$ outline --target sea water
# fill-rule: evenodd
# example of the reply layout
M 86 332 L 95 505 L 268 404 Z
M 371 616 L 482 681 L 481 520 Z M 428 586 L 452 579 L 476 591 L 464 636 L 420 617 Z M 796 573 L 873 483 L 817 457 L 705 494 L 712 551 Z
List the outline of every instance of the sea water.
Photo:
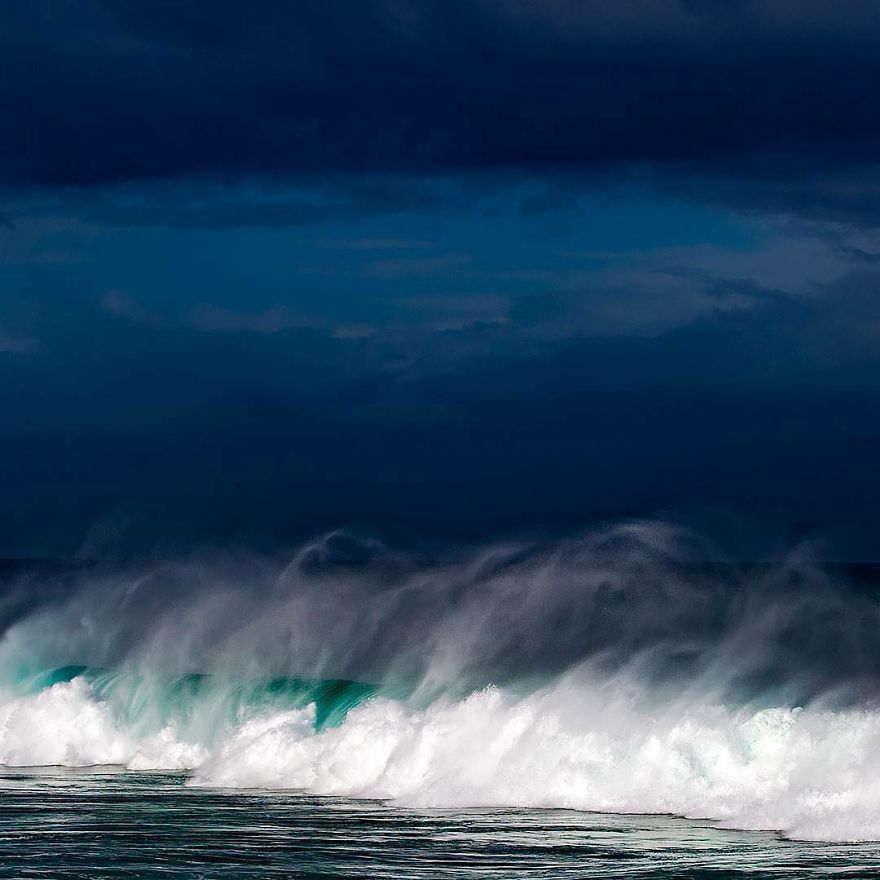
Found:
M 192 878 L 389 878 L 653 878 L 867 878 L 880 876 L 880 849 L 872 845 L 789 841 L 774 832 L 741 832 L 721 829 L 715 823 L 660 816 L 594 814 L 568 810 L 494 808 L 413 809 L 378 800 L 315 796 L 300 792 L 208 789 L 188 786 L 186 774 L 128 772 L 106 768 L 79 770 L 48 769 L 8 771 L 0 775 L 0 878 Z

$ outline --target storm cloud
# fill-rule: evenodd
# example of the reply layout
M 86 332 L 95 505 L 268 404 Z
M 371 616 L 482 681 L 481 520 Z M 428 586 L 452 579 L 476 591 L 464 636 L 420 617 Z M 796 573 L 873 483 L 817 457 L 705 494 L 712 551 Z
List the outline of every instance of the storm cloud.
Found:
M 875 85 L 880 71 L 880 16 L 871 2 L 788 2 L 649 0 L 636 4 L 552 1 L 538 5 L 517 0 L 320 2 L 239 4 L 152 3 L 41 2 L 5 5 L 0 14 L 0 184 L 8 187 L 86 187 L 185 177 L 238 181 L 250 177 L 297 178 L 351 173 L 472 174 L 506 170 L 577 173 L 583 179 L 627 166 L 647 167 L 688 187 L 697 175 L 712 177 L 719 198 L 874 218 L 876 168 L 880 107 Z

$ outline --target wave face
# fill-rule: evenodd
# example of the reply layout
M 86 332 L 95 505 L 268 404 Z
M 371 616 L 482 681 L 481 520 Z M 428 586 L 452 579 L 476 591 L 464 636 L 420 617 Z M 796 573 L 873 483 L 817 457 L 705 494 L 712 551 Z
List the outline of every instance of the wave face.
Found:
M 880 609 L 874 588 L 820 568 L 803 551 L 778 564 L 746 567 L 700 561 L 719 552 L 693 535 L 653 523 L 614 528 L 550 546 L 497 546 L 432 563 L 391 552 L 377 543 L 334 534 L 303 549 L 287 564 L 249 558 L 21 574 L 7 582 L 0 606 L 5 628 L 0 647 L 0 763 L 18 766 L 116 764 L 135 770 L 191 770 L 190 785 L 298 789 L 313 793 L 391 799 L 412 806 L 566 807 L 607 812 L 666 813 L 717 820 L 732 828 L 777 829 L 792 837 L 831 840 L 880 840 L 880 780 L 873 771 L 880 756 Z

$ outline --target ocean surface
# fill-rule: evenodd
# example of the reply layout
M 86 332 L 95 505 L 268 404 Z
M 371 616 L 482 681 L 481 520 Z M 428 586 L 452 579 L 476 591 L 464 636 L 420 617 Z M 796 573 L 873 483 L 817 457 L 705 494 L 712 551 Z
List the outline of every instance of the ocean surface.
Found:
M 127 772 L 110 768 L 70 770 L 43 768 L 0 773 L 0 878 L 83 878 L 313 878 L 635 878 L 880 877 L 880 845 L 788 841 L 776 833 L 721 830 L 712 823 L 661 816 L 621 816 L 562 810 L 512 809 L 406 809 L 378 801 L 311 796 L 304 793 L 214 790 L 187 786 L 184 774 Z
M 283 559 L 233 556 L 119 563 L 19 564 L 0 567 L 0 877 L 706 877 L 880 877 L 880 592 L 875 571 L 824 565 L 803 549 L 761 566 L 722 560 L 698 537 L 661 524 L 632 524 L 552 543 L 493 545 L 426 561 L 368 539 L 332 534 Z

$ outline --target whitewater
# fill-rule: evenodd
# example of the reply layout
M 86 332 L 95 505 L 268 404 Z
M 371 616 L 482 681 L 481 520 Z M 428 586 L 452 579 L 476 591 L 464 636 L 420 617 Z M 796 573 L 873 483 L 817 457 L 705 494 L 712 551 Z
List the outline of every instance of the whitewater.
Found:
M 0 763 L 8 767 L 123 767 L 136 772 L 182 771 L 190 788 L 293 790 L 324 796 L 381 800 L 407 808 L 562 808 L 606 813 L 663 814 L 711 820 L 728 829 L 772 829 L 796 840 L 880 841 L 880 653 L 877 649 L 880 609 L 874 591 L 820 567 L 805 550 L 764 566 L 707 563 L 704 539 L 651 522 L 624 526 L 553 544 L 494 546 L 435 563 L 392 552 L 379 543 L 333 534 L 300 550 L 292 561 L 216 560 L 19 576 L 6 592 L 0 656 Z

